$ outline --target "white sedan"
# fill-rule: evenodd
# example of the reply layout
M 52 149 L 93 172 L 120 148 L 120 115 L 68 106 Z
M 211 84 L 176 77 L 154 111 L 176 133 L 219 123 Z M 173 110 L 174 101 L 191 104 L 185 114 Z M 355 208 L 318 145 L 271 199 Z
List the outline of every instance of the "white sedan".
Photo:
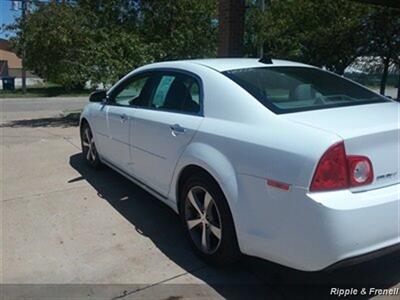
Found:
M 355 262 L 398 249 L 400 244 L 399 117 L 399 104 L 344 78 L 311 66 L 287 61 L 263 59 L 208 59 L 155 63 L 138 68 L 124 77 L 108 91 L 98 91 L 92 94 L 81 116 L 80 125 L 83 155 L 93 168 L 105 164 L 135 182 L 176 211 L 180 216 L 194 251 L 208 262 L 220 264 L 236 261 L 242 253 L 262 258 L 297 269 L 311 271 Z

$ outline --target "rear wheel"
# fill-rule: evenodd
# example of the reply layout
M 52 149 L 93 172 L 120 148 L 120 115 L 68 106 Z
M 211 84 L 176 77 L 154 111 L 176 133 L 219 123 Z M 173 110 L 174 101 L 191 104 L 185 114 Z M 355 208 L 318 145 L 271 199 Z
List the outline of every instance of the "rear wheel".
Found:
M 216 182 L 206 173 L 198 173 L 189 178 L 185 183 L 181 192 L 180 207 L 180 213 L 186 233 L 191 244 L 197 254 L 203 259 L 209 263 L 214 264 L 228 264 L 234 262 L 240 257 L 240 253 L 237 241 L 236 234 L 230 210 L 226 200 L 221 190 Z
M 82 153 L 83 155 L 85 160 L 90 167 L 94 168 L 98 168 L 102 165 L 101 164 L 94 140 L 92 132 L 88 124 L 84 123 L 81 128 L 81 141 Z

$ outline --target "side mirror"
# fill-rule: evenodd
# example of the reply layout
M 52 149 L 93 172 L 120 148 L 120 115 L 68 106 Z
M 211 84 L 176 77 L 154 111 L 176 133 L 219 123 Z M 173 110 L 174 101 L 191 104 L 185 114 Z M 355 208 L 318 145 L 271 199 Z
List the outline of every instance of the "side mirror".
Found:
M 106 99 L 107 95 L 107 94 L 106 90 L 97 90 L 99 91 L 95 91 L 90 94 L 89 99 L 90 102 L 101 102 Z

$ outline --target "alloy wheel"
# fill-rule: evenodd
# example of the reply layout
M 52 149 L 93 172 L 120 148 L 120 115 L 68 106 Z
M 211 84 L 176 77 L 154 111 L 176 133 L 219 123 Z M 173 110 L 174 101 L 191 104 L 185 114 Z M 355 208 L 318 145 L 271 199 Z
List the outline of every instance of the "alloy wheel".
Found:
M 222 225 L 220 213 L 214 199 L 207 190 L 199 186 L 191 188 L 187 194 L 185 206 L 185 222 L 191 238 L 198 249 L 204 253 L 211 254 L 215 252 L 220 245 L 222 237 Z
M 97 153 L 95 145 L 93 136 L 89 127 L 86 127 L 83 132 L 82 141 L 83 151 L 86 158 L 90 163 L 94 163 L 96 159 L 97 155 Z

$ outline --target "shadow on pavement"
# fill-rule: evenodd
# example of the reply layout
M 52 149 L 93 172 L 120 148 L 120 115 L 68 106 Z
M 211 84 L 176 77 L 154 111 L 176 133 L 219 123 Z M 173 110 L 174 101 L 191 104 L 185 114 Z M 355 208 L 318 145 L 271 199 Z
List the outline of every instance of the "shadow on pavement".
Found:
M 85 180 L 95 188 L 101 198 L 110 203 L 124 218 L 130 222 L 139 233 L 151 239 L 158 249 L 178 265 L 213 288 L 221 296 L 228 299 L 263 299 L 267 298 L 278 299 L 323 299 L 330 298 L 331 288 L 357 288 L 360 292 L 363 287 L 368 292 L 370 288 L 388 288 L 400 283 L 400 259 L 399 252 L 354 266 L 337 270 L 330 273 L 324 272 L 301 272 L 259 259 L 248 257 L 244 257 L 242 261 L 232 266 L 221 268 L 205 267 L 192 269 L 195 261 L 198 265 L 203 265 L 191 251 L 189 243 L 185 240 L 179 217 L 168 207 L 142 189 L 109 168 L 105 168 L 99 171 L 92 170 L 88 167 L 80 154 L 76 154 L 70 157 L 70 165 L 81 174 L 81 178 L 74 178 L 69 181 Z M 357 295 L 357 299 L 367 299 L 372 296 L 368 295 Z
M 33 127 L 31 128 L 38 127 L 71 127 L 78 126 L 79 124 L 80 113 L 69 113 L 69 114 L 57 116 L 58 117 L 49 117 L 43 118 L 33 119 L 13 120 L 3 124 L 0 124 L 0 128 L 3 127 L 17 128 L 20 127 Z

